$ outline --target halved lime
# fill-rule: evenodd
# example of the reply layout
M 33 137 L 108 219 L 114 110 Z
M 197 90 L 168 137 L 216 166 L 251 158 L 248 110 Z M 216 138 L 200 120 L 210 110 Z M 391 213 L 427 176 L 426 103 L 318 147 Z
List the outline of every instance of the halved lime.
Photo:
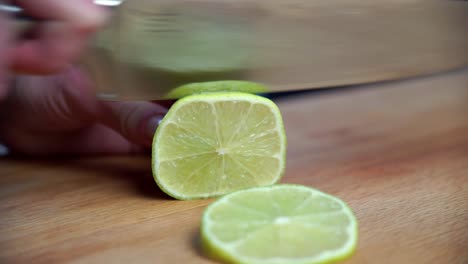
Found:
M 203 215 L 201 229 L 202 245 L 206 252 L 213 257 L 229 263 L 277 264 L 281 263 L 296 264 L 328 263 L 348 258 L 354 251 L 357 243 L 358 233 L 358 226 L 357 221 L 351 209 L 340 199 L 312 188 L 299 185 L 279 184 L 274 186 L 253 188 L 232 193 L 224 196 L 208 206 Z
M 202 93 L 217 92 L 239 92 L 255 94 L 268 92 L 265 85 L 258 83 L 246 81 L 229 80 L 227 81 L 217 81 L 201 82 L 191 83 L 177 87 L 167 94 L 169 95 L 165 96 L 169 99 L 176 99 L 184 97 L 190 95 Z
M 251 187 L 270 185 L 278 182 L 283 174 L 285 165 L 286 139 L 281 115 L 279 109 L 271 100 L 255 95 L 231 92 L 201 94 L 189 96 L 177 101 L 170 109 L 160 124 L 154 136 L 152 155 L 152 167 L 155 180 L 161 189 L 169 195 L 178 199 L 193 199 L 213 197 Z

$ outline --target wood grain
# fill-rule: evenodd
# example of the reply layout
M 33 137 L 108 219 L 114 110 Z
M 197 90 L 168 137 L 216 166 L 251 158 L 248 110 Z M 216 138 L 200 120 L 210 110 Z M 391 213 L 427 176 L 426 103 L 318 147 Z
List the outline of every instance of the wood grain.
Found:
M 304 95 L 277 100 L 283 113 L 289 141 L 287 169 L 283 182 L 304 184 L 315 187 L 344 199 L 354 209 L 360 224 L 358 252 L 346 263 L 442 263 L 461 264 L 468 263 L 468 106 L 468 69 L 425 79 L 369 86 L 337 92 Z M 212 200 L 190 201 L 177 201 L 170 199 L 158 190 L 151 177 L 149 157 L 136 156 L 132 157 L 101 157 L 55 160 L 30 160 L 4 159 L 0 161 L 0 263 L 213 263 L 199 252 L 198 231 L 202 211 Z

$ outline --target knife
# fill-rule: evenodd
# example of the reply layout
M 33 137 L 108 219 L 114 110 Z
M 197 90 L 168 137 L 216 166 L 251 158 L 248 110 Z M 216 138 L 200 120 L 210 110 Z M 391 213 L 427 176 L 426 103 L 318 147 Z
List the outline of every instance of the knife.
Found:
M 110 100 L 151 100 L 168 99 L 169 92 L 176 87 L 186 83 L 219 80 L 246 80 L 265 84 L 271 93 L 305 90 L 392 80 L 424 75 L 455 69 L 468 65 L 468 35 L 465 30 L 468 23 L 468 1 L 387 1 L 269 0 L 256 0 L 217 1 L 201 0 L 158 1 L 146 0 L 95 0 L 96 5 L 112 7 L 112 16 L 107 26 L 95 36 L 80 63 L 89 73 L 96 84 L 98 97 Z M 19 7 L 3 5 L 0 10 L 11 12 L 18 18 L 26 18 Z

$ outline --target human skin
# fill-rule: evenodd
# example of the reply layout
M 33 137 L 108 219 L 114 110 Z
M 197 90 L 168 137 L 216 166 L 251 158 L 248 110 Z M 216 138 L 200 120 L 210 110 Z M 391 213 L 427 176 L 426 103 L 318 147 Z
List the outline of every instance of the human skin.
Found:
M 73 2 L 60 0 L 43 0 L 39 1 L 19 0 L 15 3 L 19 5 L 30 15 L 44 20 L 32 31 L 31 38 L 12 41 L 13 30 L 8 22 L 12 22 L 4 14 L 0 14 L 0 143 L 8 147 L 11 152 L 21 155 L 48 155 L 123 154 L 147 151 L 151 145 L 152 137 L 160 119 L 165 115 L 167 109 L 158 103 L 142 101 L 108 102 L 98 100 L 95 96 L 94 85 L 85 73 L 73 63 L 81 56 L 89 40 L 104 24 L 107 16 L 106 12 L 93 5 L 91 0 L 74 0 Z

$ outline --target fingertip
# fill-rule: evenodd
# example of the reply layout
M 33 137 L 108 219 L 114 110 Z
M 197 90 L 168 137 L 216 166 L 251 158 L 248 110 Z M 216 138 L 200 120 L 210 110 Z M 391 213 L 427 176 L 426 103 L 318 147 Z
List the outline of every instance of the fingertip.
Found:
M 77 0 L 70 4 L 70 1 L 56 0 L 43 0 L 39 1 L 21 0 L 16 0 L 18 4 L 22 6 L 25 11 L 32 16 L 45 20 L 52 21 L 57 21 L 64 22 L 72 26 L 73 29 L 78 30 L 78 32 L 93 32 L 102 26 L 107 21 L 108 13 L 104 8 L 94 4 L 94 1 L 88 0 Z
M 106 25 L 109 19 L 110 15 L 109 11 L 103 7 L 98 6 L 90 2 L 82 2 L 83 7 L 79 13 L 73 13 L 71 24 L 76 31 L 83 34 L 93 34 Z
M 152 143 L 153 137 L 157 127 L 167 111 L 167 109 L 159 105 L 148 102 L 105 102 L 104 106 L 107 110 L 103 112 L 100 121 L 110 127 L 111 127 L 123 135 L 128 139 L 135 143 L 146 147 L 150 147 Z
M 158 115 L 154 116 L 151 116 L 151 117 L 147 119 L 142 121 L 142 134 L 146 136 L 145 144 L 148 146 L 151 146 L 155 132 L 160 123 L 164 116 L 162 115 Z

